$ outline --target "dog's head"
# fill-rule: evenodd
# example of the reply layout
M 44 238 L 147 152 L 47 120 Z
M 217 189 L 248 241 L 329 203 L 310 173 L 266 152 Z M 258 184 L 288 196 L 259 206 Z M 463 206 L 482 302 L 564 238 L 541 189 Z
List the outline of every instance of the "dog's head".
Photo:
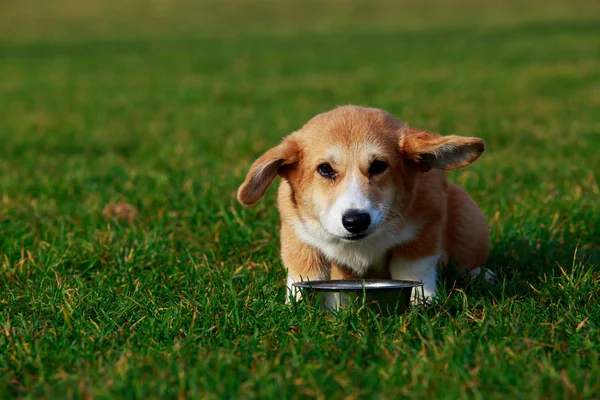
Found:
M 324 239 L 348 242 L 359 240 L 377 231 L 388 223 L 402 219 L 404 209 L 410 204 L 419 175 L 433 169 L 449 170 L 464 167 L 476 160 L 485 149 L 485 142 L 480 138 L 453 136 L 442 136 L 406 126 L 383 110 L 353 106 L 344 106 L 316 116 L 298 131 L 288 136 L 277 146 L 269 150 L 254 162 L 238 192 L 238 200 L 245 205 L 252 205 L 261 198 L 277 175 L 287 180 L 291 187 L 291 201 L 301 220 Z

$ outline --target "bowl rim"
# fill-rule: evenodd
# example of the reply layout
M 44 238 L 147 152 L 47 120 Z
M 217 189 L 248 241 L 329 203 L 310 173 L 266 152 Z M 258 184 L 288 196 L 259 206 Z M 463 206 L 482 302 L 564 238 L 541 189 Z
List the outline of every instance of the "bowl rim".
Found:
M 381 279 L 353 279 L 351 280 L 330 280 L 308 281 L 295 282 L 292 286 L 302 289 L 308 289 L 316 291 L 332 291 L 336 292 L 341 291 L 369 291 L 396 290 L 410 288 L 420 287 L 424 286 L 422 282 L 403 280 Z

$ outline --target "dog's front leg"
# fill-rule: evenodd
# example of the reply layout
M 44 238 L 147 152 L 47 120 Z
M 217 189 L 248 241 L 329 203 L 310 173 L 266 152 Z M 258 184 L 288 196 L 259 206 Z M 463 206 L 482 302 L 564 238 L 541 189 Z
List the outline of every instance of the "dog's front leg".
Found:
M 291 229 L 284 223 L 281 230 L 281 255 L 283 264 L 287 271 L 286 294 L 286 303 L 289 303 L 293 297 L 297 302 L 301 297 L 301 293 L 299 289 L 293 286 L 293 283 L 303 281 L 316 281 L 328 279 L 330 271 L 330 265 L 319 250 L 300 241 Z
M 439 254 L 414 259 L 410 259 L 397 254 L 393 255 L 389 266 L 392 279 L 397 280 L 404 280 L 422 282 L 424 287 L 414 289 L 412 295 L 412 301 L 421 300 L 427 300 L 432 298 L 435 294 L 437 287 L 437 267 L 440 256 Z

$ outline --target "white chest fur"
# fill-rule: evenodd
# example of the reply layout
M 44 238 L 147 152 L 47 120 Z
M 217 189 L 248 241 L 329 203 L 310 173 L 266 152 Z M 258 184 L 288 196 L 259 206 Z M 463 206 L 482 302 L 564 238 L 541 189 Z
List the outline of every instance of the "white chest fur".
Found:
M 415 238 L 418 232 L 418 228 L 414 223 L 408 222 L 401 227 L 389 226 L 383 226 L 366 238 L 358 241 L 343 241 L 328 234 L 317 224 L 308 224 L 297 219 L 292 226 L 299 238 L 305 243 L 318 249 L 331 261 L 351 269 L 359 276 L 364 276 L 370 267 L 382 264 L 389 250 L 397 245 L 409 242 Z

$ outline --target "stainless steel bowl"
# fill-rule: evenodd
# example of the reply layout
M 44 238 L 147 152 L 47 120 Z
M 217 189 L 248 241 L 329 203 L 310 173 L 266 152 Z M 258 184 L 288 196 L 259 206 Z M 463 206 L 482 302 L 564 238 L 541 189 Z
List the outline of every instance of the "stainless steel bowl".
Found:
M 293 285 L 302 291 L 303 298 L 320 307 L 320 309 L 332 312 L 336 312 L 343 308 L 352 307 L 367 307 L 385 315 L 397 315 L 405 313 L 410 307 L 410 302 L 412 290 L 423 286 L 421 282 L 390 280 L 365 279 L 363 280 L 332 280 L 294 283 Z

